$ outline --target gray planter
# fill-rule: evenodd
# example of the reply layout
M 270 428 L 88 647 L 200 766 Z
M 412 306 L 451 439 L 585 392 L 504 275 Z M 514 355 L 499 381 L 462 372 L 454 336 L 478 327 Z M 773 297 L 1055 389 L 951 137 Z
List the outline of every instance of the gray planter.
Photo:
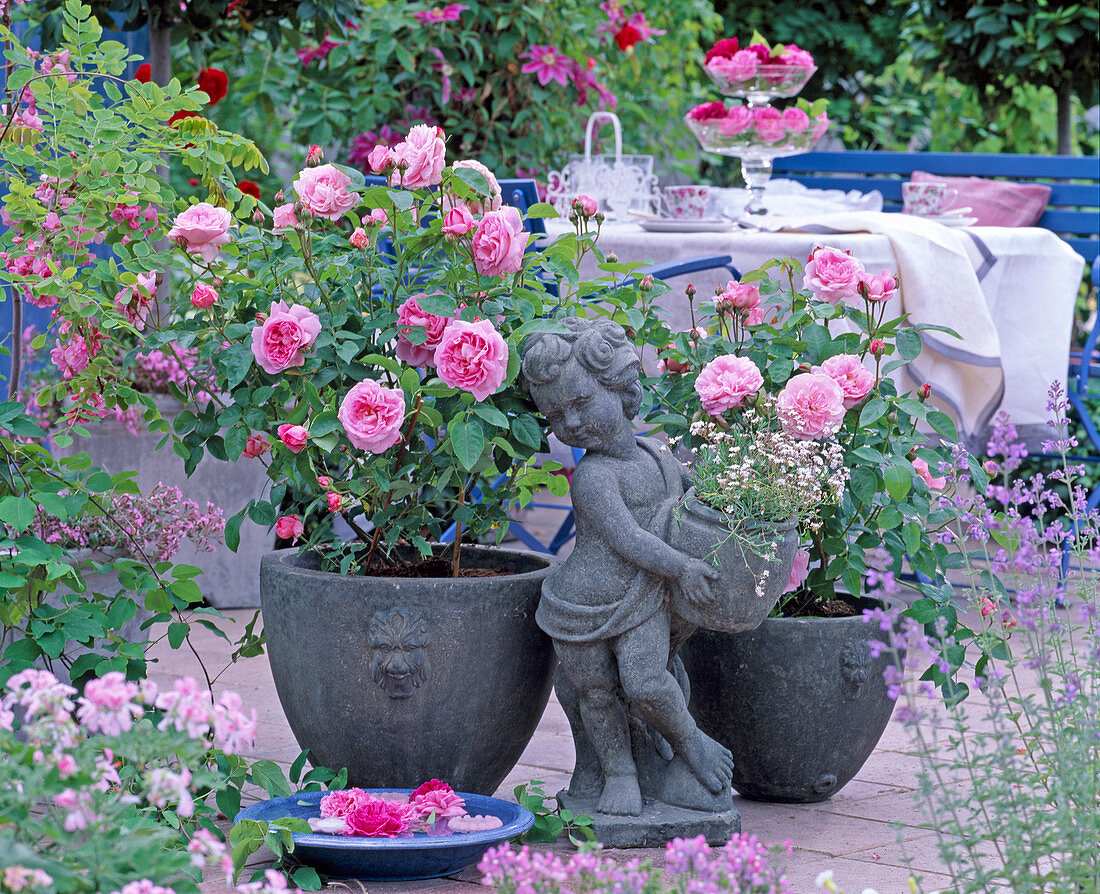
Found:
M 866 642 L 871 639 L 887 640 L 887 634 L 858 617 L 797 619 L 769 618 L 754 630 L 736 635 L 699 630 L 680 651 L 692 683 L 690 709 L 700 728 L 731 750 L 734 760 L 733 785 L 742 796 L 754 800 L 801 803 L 825 800 L 849 782 L 869 758 L 889 721 L 895 703 L 887 697 L 882 673 L 889 658 L 886 654 L 872 660 Z M 866 608 L 874 607 L 872 600 L 861 600 Z
M 300 747 L 310 749 L 313 764 L 349 770 L 349 785 L 379 788 L 414 787 L 431 778 L 442 779 L 461 791 L 491 795 L 518 760 L 541 718 L 549 696 L 556 659 L 550 639 L 534 623 L 542 582 L 554 566 L 545 557 L 511 550 L 465 547 L 462 560 L 465 567 L 503 568 L 509 575 L 467 578 L 399 578 L 347 576 L 316 571 L 317 563 L 291 549 L 273 552 L 262 559 L 260 577 L 263 619 L 271 670 L 282 706 Z
M 189 479 L 184 473 L 184 462 L 167 443 L 160 451 L 155 448 L 165 436 L 142 429 L 135 435 L 114 419 L 85 424 L 91 437 L 74 437 L 72 446 L 54 452 L 64 456 L 86 451 L 95 463 L 110 472 L 136 471 L 136 482 L 143 493 L 149 493 L 159 483 L 179 487 L 184 497 L 195 501 L 203 509 L 208 501 L 221 508 L 227 520 L 252 499 L 260 497 L 268 483 L 265 467 L 259 459 L 242 458 L 233 463 L 222 462 L 210 456 L 205 456 Z M 261 557 L 274 548 L 274 534 L 246 518 L 241 525 L 239 548 L 235 553 L 223 544 L 212 552 L 200 552 L 186 539 L 172 562 L 200 567 L 204 573 L 196 581 L 208 603 L 219 608 L 259 607 L 258 572 Z M 163 416 L 170 424 L 183 406 L 170 397 L 159 397 L 157 402 Z

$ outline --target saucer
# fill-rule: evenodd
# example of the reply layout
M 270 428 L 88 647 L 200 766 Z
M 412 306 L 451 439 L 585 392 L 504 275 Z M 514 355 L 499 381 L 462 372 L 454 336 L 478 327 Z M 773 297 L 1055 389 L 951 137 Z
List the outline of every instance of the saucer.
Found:
M 964 217 L 957 214 L 942 214 L 934 215 L 922 216 L 922 219 L 932 221 L 948 227 L 966 227 L 974 225 L 978 220 L 978 218 L 970 217 Z
M 645 231 L 663 233 L 687 233 L 728 231 L 735 227 L 735 222 L 722 218 L 706 219 L 644 219 L 637 221 Z

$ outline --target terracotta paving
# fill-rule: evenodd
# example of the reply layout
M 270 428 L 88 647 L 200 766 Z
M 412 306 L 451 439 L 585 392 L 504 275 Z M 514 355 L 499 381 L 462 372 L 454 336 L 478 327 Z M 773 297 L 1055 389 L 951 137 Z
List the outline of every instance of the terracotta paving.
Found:
M 758 803 L 735 796 L 745 834 L 755 834 L 767 845 L 789 842 L 793 851 L 785 863 L 787 876 L 796 894 L 814 894 L 814 880 L 823 870 L 832 869 L 835 882 L 848 894 L 872 887 L 880 894 L 908 894 L 910 873 L 920 876 L 925 893 L 946 888 L 949 882 L 937 853 L 935 836 L 913 798 L 918 783 L 919 761 L 910 751 L 905 729 L 892 722 L 869 761 L 851 783 L 827 801 L 808 805 Z M 195 643 L 211 675 L 219 674 L 215 687 L 236 690 L 259 714 L 258 744 L 254 757 L 264 757 L 288 767 L 300 751 L 280 708 L 266 658 L 261 656 L 226 667 L 230 649 L 224 640 L 198 629 Z M 556 700 L 552 699 L 534 736 L 517 765 L 497 791 L 496 796 L 514 801 L 513 786 L 535 779 L 544 781 L 547 793 L 554 793 L 566 783 L 573 764 L 573 746 L 565 718 Z M 438 894 L 472 893 L 481 883 L 475 868 L 449 878 L 405 883 L 333 882 L 324 890 L 400 894 L 423 891 Z M 186 673 L 202 678 L 196 657 L 185 650 L 172 651 L 165 645 L 155 648 L 151 676 L 161 682 Z M 229 610 L 220 625 L 233 640 L 252 615 L 252 610 Z M 617 859 L 650 858 L 659 866 L 663 859 L 661 850 L 608 852 Z M 212 877 L 201 887 L 206 894 L 231 891 L 220 878 Z M 261 867 L 269 863 L 258 853 L 249 866 Z M 556 514 L 543 527 L 556 528 L 561 516 Z M 553 849 L 567 855 L 570 846 L 560 844 Z

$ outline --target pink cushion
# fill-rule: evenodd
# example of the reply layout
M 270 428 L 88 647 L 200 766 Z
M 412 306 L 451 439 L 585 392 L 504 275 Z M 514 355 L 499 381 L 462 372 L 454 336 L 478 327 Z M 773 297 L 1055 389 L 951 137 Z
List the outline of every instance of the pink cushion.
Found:
M 968 215 L 977 218 L 978 225 L 989 226 L 1022 227 L 1035 225 L 1045 210 L 1051 194 L 1051 187 L 1040 184 L 1027 184 L 973 177 L 948 177 L 915 170 L 910 177 L 913 182 L 942 181 L 959 193 L 950 207 L 971 207 Z

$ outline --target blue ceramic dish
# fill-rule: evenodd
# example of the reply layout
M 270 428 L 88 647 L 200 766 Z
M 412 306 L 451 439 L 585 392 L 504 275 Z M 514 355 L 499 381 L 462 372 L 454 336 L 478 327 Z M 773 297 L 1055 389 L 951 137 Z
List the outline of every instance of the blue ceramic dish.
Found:
M 488 848 L 522 834 L 534 824 L 534 816 L 530 811 L 516 804 L 483 795 L 459 793 L 465 801 L 467 811 L 472 815 L 489 815 L 499 817 L 504 825 L 491 830 L 434 837 L 418 834 L 410 838 L 379 838 L 353 837 L 316 833 L 294 833 L 293 859 L 330 877 L 380 881 L 413 880 L 448 876 L 477 862 Z M 268 821 L 288 817 L 307 819 L 320 816 L 319 801 L 328 792 L 308 792 L 257 803 L 240 812 L 236 820 Z M 413 789 L 366 790 L 411 793 Z

